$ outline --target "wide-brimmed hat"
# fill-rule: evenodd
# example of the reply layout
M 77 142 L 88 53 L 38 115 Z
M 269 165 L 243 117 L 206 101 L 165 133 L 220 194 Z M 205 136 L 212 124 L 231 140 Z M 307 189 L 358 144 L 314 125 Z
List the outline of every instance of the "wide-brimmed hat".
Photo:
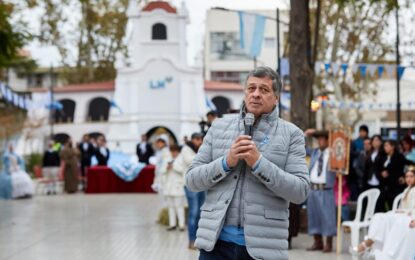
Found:
M 317 130 L 311 135 L 316 138 L 323 137 L 328 138 L 329 136 L 329 132 L 326 130 Z

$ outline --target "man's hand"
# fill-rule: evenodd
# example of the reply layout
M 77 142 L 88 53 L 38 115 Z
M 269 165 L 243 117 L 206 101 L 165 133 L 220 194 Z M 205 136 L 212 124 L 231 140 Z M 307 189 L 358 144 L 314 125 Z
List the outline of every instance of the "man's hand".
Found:
M 382 170 L 381 176 L 384 178 L 388 178 L 389 174 L 385 169 L 383 172 Z
M 228 154 L 227 155 L 227 165 L 232 168 L 236 166 L 239 160 L 245 160 L 248 166 L 252 167 L 259 158 L 260 154 L 256 147 L 255 143 L 253 142 L 251 137 L 246 135 L 241 135 L 234 141 Z

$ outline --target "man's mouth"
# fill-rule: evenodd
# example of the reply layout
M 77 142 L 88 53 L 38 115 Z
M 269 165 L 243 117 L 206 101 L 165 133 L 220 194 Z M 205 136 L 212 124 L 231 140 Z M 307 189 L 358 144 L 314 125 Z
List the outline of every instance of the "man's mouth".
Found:
M 259 102 L 250 102 L 251 105 L 261 105 L 261 103 Z

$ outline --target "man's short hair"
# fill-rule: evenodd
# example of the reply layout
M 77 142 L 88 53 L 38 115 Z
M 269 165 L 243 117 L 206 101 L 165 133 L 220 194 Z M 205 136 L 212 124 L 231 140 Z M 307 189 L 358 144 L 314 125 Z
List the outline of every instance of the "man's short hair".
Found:
M 369 133 L 369 130 L 367 125 L 361 125 L 359 128 L 359 132 L 363 130 L 364 131 L 367 133 Z
M 282 85 L 280 77 L 276 71 L 269 67 L 265 66 L 260 66 L 249 72 L 246 78 L 245 85 L 249 78 L 250 77 L 264 78 L 266 77 L 271 79 L 272 81 L 272 85 L 274 93 L 278 97 L 282 87 Z
M 217 115 L 216 111 L 210 110 L 212 111 L 210 111 L 205 115 L 208 116 L 212 116 L 217 117 Z
M 200 132 L 196 132 L 191 135 L 191 139 L 196 139 L 200 138 L 203 139 L 204 138 L 204 134 Z

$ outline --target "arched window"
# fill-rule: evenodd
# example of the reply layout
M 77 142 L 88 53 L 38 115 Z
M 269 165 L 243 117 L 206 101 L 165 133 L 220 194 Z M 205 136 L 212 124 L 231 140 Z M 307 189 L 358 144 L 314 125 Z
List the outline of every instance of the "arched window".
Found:
M 55 115 L 54 117 L 56 123 L 69 123 L 74 121 L 74 117 L 76 102 L 70 99 L 64 99 L 57 101 L 63 105 L 62 109 L 56 110 L 54 111 Z
M 63 145 L 70 137 L 68 134 L 64 133 L 58 133 L 54 135 L 53 138 L 54 141 Z
M 95 98 L 90 102 L 88 112 L 87 121 L 108 121 L 109 111 L 110 107 L 110 103 L 108 99 L 101 97 L 97 97 L 99 98 Z
M 220 117 L 224 114 L 229 113 L 230 107 L 230 102 L 228 98 L 221 96 L 217 96 L 212 99 L 212 101 L 216 107 L 217 108 L 218 116 Z
M 152 26 L 152 39 L 155 40 L 167 40 L 167 30 L 165 25 L 161 23 L 157 23 Z

